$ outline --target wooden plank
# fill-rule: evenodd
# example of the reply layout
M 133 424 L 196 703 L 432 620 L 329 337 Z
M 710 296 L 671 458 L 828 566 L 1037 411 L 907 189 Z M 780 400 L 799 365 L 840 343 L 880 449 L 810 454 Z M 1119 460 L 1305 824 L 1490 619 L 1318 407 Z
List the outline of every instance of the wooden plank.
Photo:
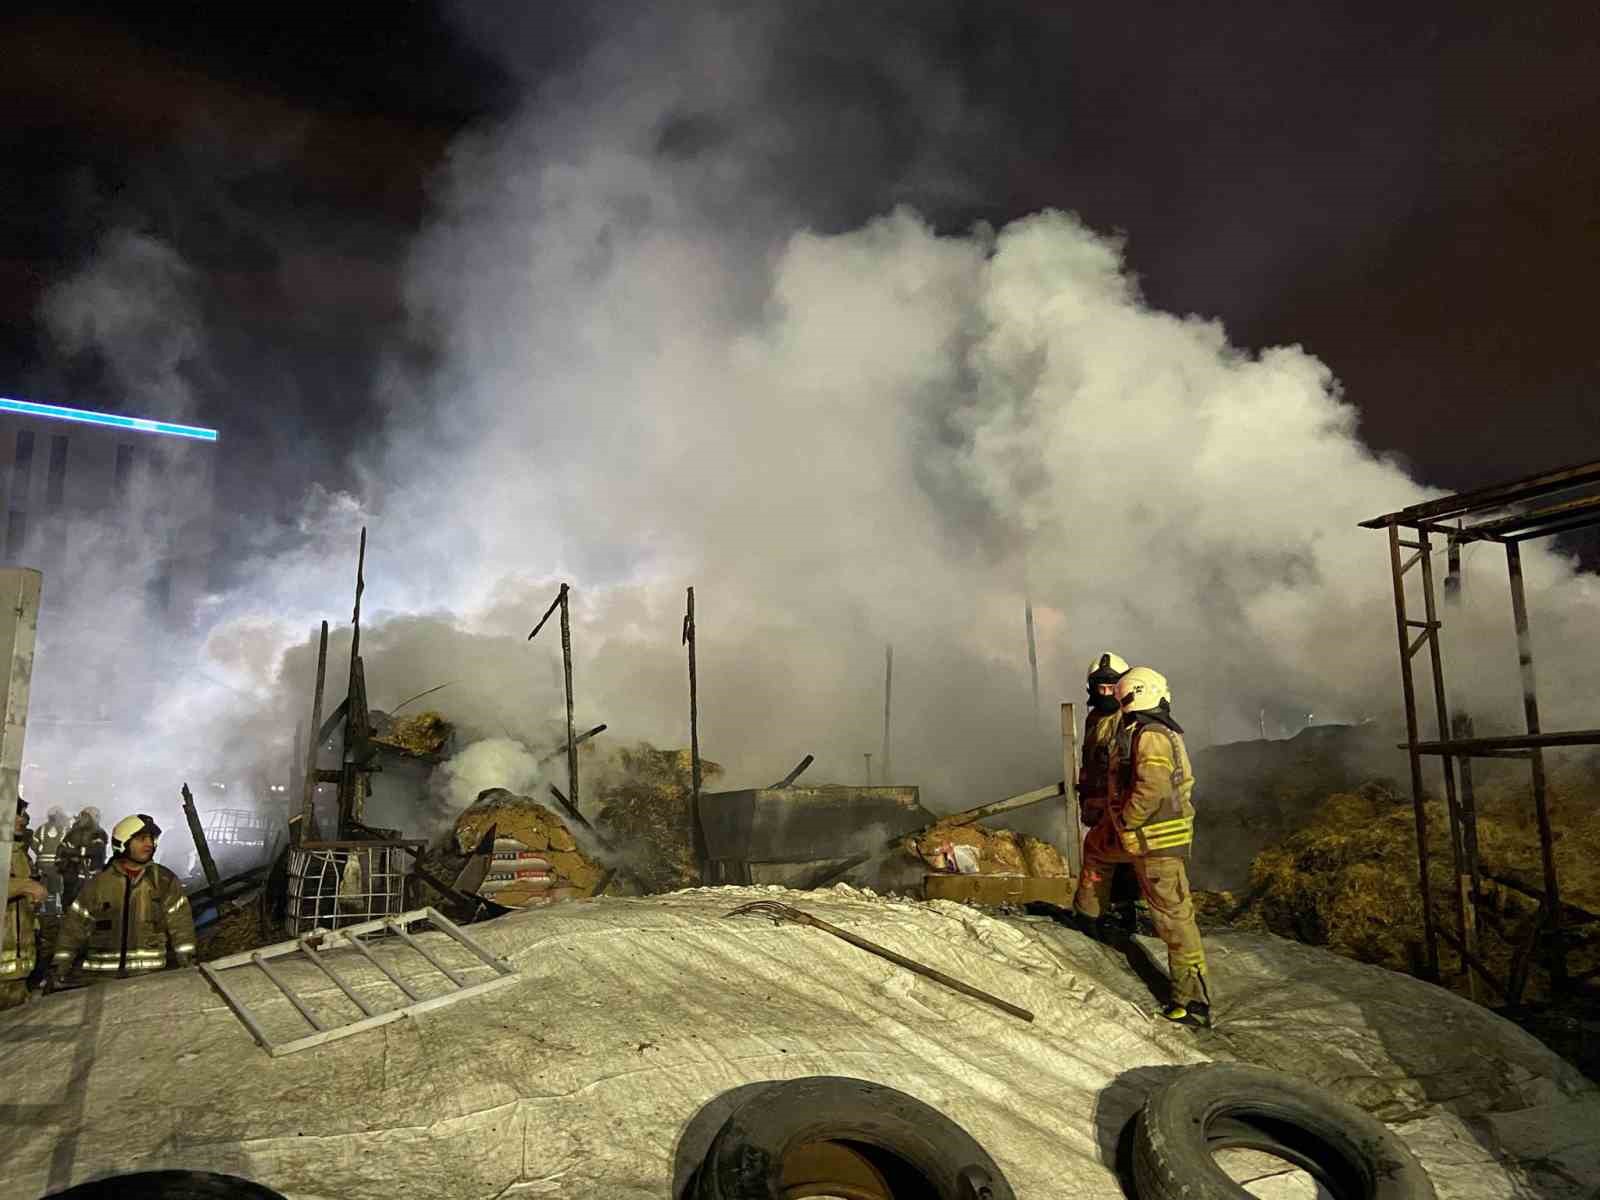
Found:
M 222 900 L 219 873 L 209 848 L 189 786 L 185 780 L 181 788 L 182 806 L 190 832 L 206 878 L 208 889 L 213 905 L 219 906 Z

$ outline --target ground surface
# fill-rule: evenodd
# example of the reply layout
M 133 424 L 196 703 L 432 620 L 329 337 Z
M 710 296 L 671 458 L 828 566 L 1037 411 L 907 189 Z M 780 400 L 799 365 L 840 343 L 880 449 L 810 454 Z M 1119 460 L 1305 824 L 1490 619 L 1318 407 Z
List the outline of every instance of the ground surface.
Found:
M 1113 1166 L 1116 1139 L 1148 1090 L 1178 1066 L 1213 1059 L 1261 1062 L 1308 1078 L 1392 1123 L 1428 1167 L 1444 1200 L 1534 1195 L 1587 1199 L 1600 1172 L 1600 1092 L 1521 1030 L 1440 988 L 1267 935 L 1216 934 L 1210 948 L 1221 1026 L 1201 1034 L 1151 1021 L 1152 993 L 1124 956 L 1046 918 L 998 919 L 957 905 L 886 900 L 843 889 L 780 898 L 1034 1010 L 1030 1025 L 932 984 L 817 931 L 722 916 L 736 903 L 773 894 L 754 889 L 702 889 L 651 898 L 580 901 L 507 916 L 473 931 L 520 971 L 513 987 L 276 1060 L 263 1053 L 200 975 L 188 971 L 60 995 L 0 1017 L 14 1119 L 0 1128 L 0 1195 L 29 1196 L 113 1171 L 175 1167 L 229 1171 L 258 1179 L 300 1200 L 424 1195 L 445 1200 L 541 1195 L 663 1200 L 695 1165 L 709 1135 L 694 1122 L 702 1109 L 741 1084 L 815 1074 L 853 1075 L 903 1089 L 949 1114 L 991 1150 L 1021 1197 L 1120 1197 Z M 278 1037 L 308 1029 L 263 979 L 237 985 Z M 294 983 L 329 1013 L 348 1003 L 307 965 Z M 381 950 L 415 980 L 424 973 L 409 949 Z M 443 952 L 475 979 L 490 971 L 448 945 Z M 363 992 L 379 997 L 377 975 L 344 963 Z

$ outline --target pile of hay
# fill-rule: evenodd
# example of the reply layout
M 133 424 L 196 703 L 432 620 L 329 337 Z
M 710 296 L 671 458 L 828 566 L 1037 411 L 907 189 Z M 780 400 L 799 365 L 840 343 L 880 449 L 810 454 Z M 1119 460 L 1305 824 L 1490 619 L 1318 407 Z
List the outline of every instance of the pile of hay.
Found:
M 1062 855 L 1057 848 L 1035 837 L 1006 829 L 988 829 L 975 824 L 953 825 L 939 824 L 920 837 L 904 839 L 903 848 L 905 852 L 937 869 L 940 847 L 945 844 L 973 846 L 978 852 L 980 874 L 1019 875 L 1038 878 L 1060 878 L 1068 874 Z
M 1251 868 L 1249 902 L 1229 915 L 1227 899 L 1207 902 L 1208 916 L 1227 915 L 1234 927 L 1256 927 L 1408 974 L 1420 971 L 1423 930 L 1412 803 L 1383 784 L 1368 784 L 1354 792 L 1329 795 L 1304 827 L 1257 856 Z M 1600 787 L 1600 773 L 1578 764 L 1552 772 L 1548 792 L 1557 869 L 1565 902 L 1600 912 L 1600 825 L 1591 816 Z M 1483 872 L 1537 881 L 1540 877 L 1540 853 L 1533 806 L 1527 783 L 1501 770 L 1487 774 L 1477 789 L 1479 854 Z M 1513 952 L 1532 919 L 1536 903 L 1510 889 L 1490 885 L 1491 906 L 1480 934 L 1480 956 L 1498 976 L 1507 973 Z M 1456 883 L 1451 865 L 1449 817 L 1441 800 L 1427 801 L 1431 886 L 1436 906 L 1452 931 Z M 1447 983 L 1462 988 L 1458 956 L 1441 940 L 1440 959 Z M 1571 955 L 1571 969 L 1578 973 L 1596 966 L 1600 944 L 1593 943 Z M 1538 1001 L 1546 992 L 1544 973 L 1535 970 L 1524 999 Z
M 392 719 L 379 712 L 373 713 L 374 730 L 372 740 L 376 744 L 419 757 L 437 758 L 445 753 L 453 733 L 453 727 L 440 712 L 429 710 L 410 717 Z
M 495 828 L 497 839 L 510 839 L 539 854 L 547 862 L 564 888 L 562 894 L 592 895 L 607 873 L 598 860 L 580 849 L 578 839 L 557 814 L 534 799 L 517 795 L 501 788 L 484 790 L 456 819 L 453 837 L 457 852 L 464 855 L 471 853 L 491 826 Z M 514 899 L 497 895 L 498 902 L 512 904 Z
M 702 884 L 694 854 L 691 812 L 693 788 L 690 750 L 658 750 L 644 743 L 612 750 L 600 772 L 595 791 L 602 806 L 594 821 L 620 855 L 624 857 L 641 884 L 650 892 L 665 892 Z M 723 775 L 722 766 L 701 758 L 702 791 L 712 790 L 713 782 Z

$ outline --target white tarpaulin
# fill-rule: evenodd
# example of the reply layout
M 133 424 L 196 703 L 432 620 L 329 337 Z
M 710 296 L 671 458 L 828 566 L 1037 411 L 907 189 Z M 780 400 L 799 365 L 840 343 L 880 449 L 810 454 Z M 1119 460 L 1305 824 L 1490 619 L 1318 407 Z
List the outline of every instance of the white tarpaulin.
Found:
M 575 902 L 505 916 L 470 933 L 521 972 L 515 986 L 281 1058 L 270 1058 L 196 971 L 59 994 L 0 1017 L 9 1095 L 0 1099 L 0 1196 L 32 1197 L 108 1173 L 181 1167 L 245 1175 L 299 1200 L 469 1200 L 521 1196 L 666 1200 L 689 1174 L 715 1129 L 701 1109 L 741 1084 L 811 1075 L 859 1076 L 909 1092 L 959 1122 L 991 1152 L 1021 1198 L 1122 1196 L 1112 1168 L 1115 1140 L 1148 1091 L 1178 1066 L 1212 1059 L 1254 1062 L 1304 1076 L 1393 1124 L 1431 1173 L 1443 1200 L 1533 1196 L 1591 1198 L 1600 1175 L 1600 1090 L 1514 1025 L 1436 987 L 1276 938 L 1228 934 L 1207 939 L 1220 1027 L 1203 1033 L 1152 1020 L 1153 997 L 1123 955 L 1047 919 L 996 920 L 953 903 L 888 900 L 845 888 L 815 893 L 725 887 L 647 898 Z M 1034 1011 L 1031 1025 L 932 983 L 817 930 L 722 914 L 752 899 L 780 899 Z M 310 1028 L 253 967 L 230 974 L 275 1038 L 299 1036 Z M 357 1014 L 315 967 L 290 963 L 295 989 L 341 1021 Z M 475 983 L 492 971 L 440 933 L 425 942 Z M 376 951 L 411 979 L 443 980 L 407 947 L 386 943 Z M 340 951 L 339 966 L 375 997 L 395 995 L 373 970 Z

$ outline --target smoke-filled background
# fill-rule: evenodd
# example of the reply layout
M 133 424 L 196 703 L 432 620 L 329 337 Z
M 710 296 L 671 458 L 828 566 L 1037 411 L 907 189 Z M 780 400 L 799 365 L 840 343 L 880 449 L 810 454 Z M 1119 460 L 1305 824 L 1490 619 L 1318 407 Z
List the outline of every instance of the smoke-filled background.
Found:
M 1105 648 L 1164 671 L 1196 746 L 1296 730 L 1309 721 L 1397 723 L 1396 645 L 1384 539 L 1356 522 L 1432 495 L 1600 455 L 1592 365 L 1562 289 L 1596 258 L 1596 235 L 1573 219 L 1600 103 L 1581 28 L 1465 10 L 1379 29 L 1263 11 L 1224 32 L 1150 10 L 1112 18 L 1020 4 L 473 4 L 322 25 L 290 14 L 252 60 L 220 31 L 125 21 L 103 4 L 12 19 L 22 69 L 5 86 L 38 135 L 46 94 L 82 157 L 19 147 L 42 201 L 10 221 L 52 252 L 7 356 L 18 364 L 7 394 L 216 425 L 221 430 L 209 593 L 177 630 L 145 618 L 137 593 L 167 549 L 139 535 L 195 502 L 149 476 L 115 533 L 85 533 L 48 584 L 35 694 L 93 700 L 111 715 L 94 726 L 30 730 L 27 756 L 52 782 L 74 773 L 172 818 L 180 776 L 262 795 L 262 779 L 285 780 L 294 725 L 308 714 L 317 620 L 334 624 L 329 703 L 342 695 L 358 530 L 370 529 L 362 645 L 371 704 L 384 710 L 433 685 L 467 749 L 436 784 L 456 804 L 485 786 L 530 787 L 563 715 L 557 630 L 525 639 L 563 580 L 571 584 L 578 727 L 608 722 L 607 739 L 688 745 L 683 589 L 696 587 L 702 749 L 737 787 L 771 782 L 809 751 L 812 779 L 861 782 L 866 752 L 880 771 L 885 645 L 894 645 L 893 775 L 938 810 L 974 804 L 1060 776 L 1056 704 L 1082 698 L 1084 665 Z M 1600 593 L 1572 544 L 1525 550 L 1547 728 L 1593 725 Z M 1446 630 L 1451 695 L 1487 732 L 1521 718 L 1502 552 L 1468 549 L 1465 612 Z M 1023 623 L 1032 599 L 1042 702 L 1033 712 Z M 87 59 L 102 62 L 101 84 L 50 91 Z

